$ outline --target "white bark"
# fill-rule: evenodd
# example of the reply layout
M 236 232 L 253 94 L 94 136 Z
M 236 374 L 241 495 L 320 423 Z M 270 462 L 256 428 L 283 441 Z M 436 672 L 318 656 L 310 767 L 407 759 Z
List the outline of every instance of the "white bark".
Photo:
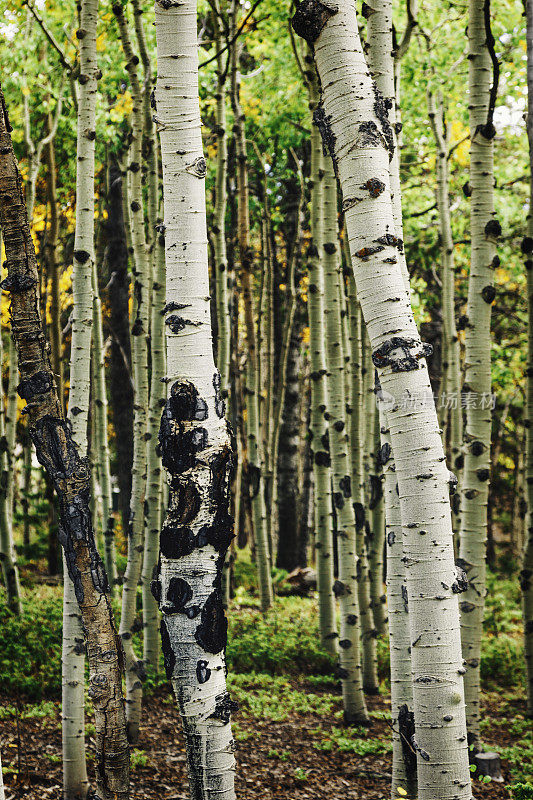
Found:
M 137 658 L 133 647 L 132 636 L 136 629 L 136 611 L 137 589 L 141 574 L 143 547 L 144 521 L 144 507 L 146 492 L 147 421 L 149 397 L 148 368 L 149 300 L 150 272 L 145 229 L 141 167 L 144 120 L 141 88 L 137 71 L 138 58 L 133 52 L 128 24 L 124 7 L 117 3 L 112 7 L 117 21 L 127 69 L 130 76 L 133 105 L 132 114 L 131 141 L 128 157 L 128 216 L 133 253 L 134 271 L 132 318 L 132 362 L 134 385 L 134 444 L 127 567 L 124 576 L 121 617 L 119 632 L 123 643 L 126 669 L 126 708 L 129 743 L 134 743 L 138 740 L 142 700 L 142 681 L 145 675 L 143 661 Z
M 480 745 L 480 674 L 481 640 L 485 593 L 487 513 L 489 486 L 492 409 L 490 401 L 491 383 L 491 348 L 490 333 L 491 305 L 495 295 L 494 285 L 495 245 L 501 229 L 494 215 L 493 137 L 495 132 L 489 114 L 489 100 L 492 73 L 487 31 L 485 25 L 485 0 L 470 0 L 468 32 L 469 47 L 469 119 L 471 140 L 470 175 L 471 206 L 470 211 L 471 235 L 471 261 L 468 288 L 467 312 L 468 322 L 465 331 L 465 378 L 464 389 L 470 396 L 466 413 L 464 470 L 461 491 L 461 525 L 459 553 L 468 578 L 468 589 L 461 601 L 461 636 L 467 671 L 465 675 L 465 693 L 469 742 L 477 750 Z
M 226 690 L 224 653 L 227 634 L 221 591 L 223 558 L 232 536 L 232 523 L 229 513 L 229 470 L 231 458 L 230 442 L 220 391 L 220 376 L 216 370 L 212 352 L 205 201 L 206 164 L 203 156 L 199 107 L 196 3 L 192 0 L 163 0 L 155 3 L 158 62 L 156 113 L 161 139 L 165 217 L 167 376 L 170 393 L 161 421 L 160 440 L 163 464 L 169 474 L 169 507 L 161 533 L 159 580 L 153 583 L 163 614 L 161 637 L 167 675 L 171 679 L 182 716 L 186 740 L 191 796 L 195 800 L 234 800 L 234 762 L 230 715 L 233 705 Z
M 327 156 L 324 161 L 324 240 L 323 251 L 325 340 L 327 376 L 327 402 L 325 412 L 329 422 L 329 442 L 331 461 L 332 499 L 336 510 L 339 574 L 336 592 L 339 599 L 340 615 L 339 662 L 343 697 L 344 719 L 347 724 L 357 724 L 366 721 L 367 715 L 363 691 L 364 676 L 361 668 L 360 625 L 360 567 L 356 545 L 356 528 L 351 483 L 351 461 L 348 445 L 344 374 L 344 358 L 341 327 L 340 296 L 341 266 L 337 236 L 337 185 L 331 159 Z
M 318 117 L 326 144 L 333 151 L 343 194 L 346 224 L 358 294 L 382 387 L 396 399 L 388 414 L 396 466 L 403 523 L 409 605 L 419 786 L 421 800 L 470 799 L 471 795 L 464 706 L 458 604 L 454 591 L 455 571 L 448 488 L 448 475 L 422 346 L 406 293 L 397 254 L 402 244 L 396 237 L 390 190 L 389 157 L 392 153 L 393 140 L 382 96 L 374 88 L 361 47 L 354 1 L 342 0 L 335 8 L 307 1 L 300 5 L 293 21 L 296 30 L 314 42 L 316 61 L 323 89 L 323 111 Z M 399 402 L 407 396 L 410 405 Z
M 72 436 L 81 454 L 86 454 L 88 446 L 87 431 L 90 392 L 91 336 L 93 307 L 92 274 L 95 262 L 94 245 L 94 208 L 95 124 L 97 89 L 97 57 L 96 48 L 97 0 L 82 0 L 80 16 L 80 27 L 77 33 L 80 55 L 79 95 L 77 129 L 76 227 L 75 234 L 72 288 L 73 296 L 72 331 L 68 417 L 72 427 Z M 62 651 L 63 788 L 65 798 L 86 796 L 88 786 L 85 758 L 84 719 L 84 639 L 79 611 L 72 581 L 64 568 L 63 628 Z

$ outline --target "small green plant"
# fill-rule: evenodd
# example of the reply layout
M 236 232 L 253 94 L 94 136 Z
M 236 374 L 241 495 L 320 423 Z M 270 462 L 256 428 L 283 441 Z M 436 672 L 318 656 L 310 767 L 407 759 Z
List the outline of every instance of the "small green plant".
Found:
M 148 756 L 142 750 L 134 749 L 131 754 L 131 768 L 134 769 L 141 767 L 145 767 L 148 762 Z
M 294 771 L 294 777 L 296 781 L 301 782 L 306 782 L 308 779 L 308 775 L 306 771 L 299 767 L 297 767 Z
M 526 782 L 528 783 L 518 783 L 511 785 L 510 789 L 513 799 L 514 800 L 533 800 L 533 783 Z

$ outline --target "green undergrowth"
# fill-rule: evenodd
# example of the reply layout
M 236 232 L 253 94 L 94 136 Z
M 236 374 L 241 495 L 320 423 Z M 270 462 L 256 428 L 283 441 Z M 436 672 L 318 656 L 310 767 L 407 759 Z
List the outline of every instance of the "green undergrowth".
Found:
M 237 562 L 237 578 L 243 582 L 237 590 L 230 609 L 227 660 L 230 672 L 238 676 L 248 676 L 253 673 L 283 678 L 305 676 L 309 692 L 339 691 L 334 675 L 335 659 L 320 647 L 318 632 L 318 606 L 316 598 L 278 597 L 270 610 L 264 616 L 258 607 L 254 581 L 253 564 Z M 19 697 L 31 702 L 59 699 L 61 694 L 61 633 L 62 611 L 61 587 L 40 586 L 35 588 L 24 588 L 24 615 L 17 619 L 6 607 L 4 590 L 0 587 L 0 696 L 7 698 Z M 481 671 L 485 689 L 501 691 L 503 687 L 523 687 L 524 675 L 518 581 L 489 575 Z M 379 672 L 385 691 L 388 683 L 388 643 L 381 639 L 377 643 Z M 163 676 L 150 674 L 146 684 L 147 691 L 152 691 L 165 682 Z M 142 640 L 138 633 L 133 641 L 140 656 Z M 118 620 L 119 603 L 117 598 L 113 603 Z

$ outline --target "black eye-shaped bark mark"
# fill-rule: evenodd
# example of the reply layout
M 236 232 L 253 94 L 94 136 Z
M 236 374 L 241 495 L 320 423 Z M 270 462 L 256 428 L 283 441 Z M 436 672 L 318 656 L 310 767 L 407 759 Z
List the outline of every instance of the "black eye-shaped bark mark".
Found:
M 225 415 L 226 406 L 221 394 L 221 377 L 218 371 L 213 374 L 213 385 L 215 392 L 215 411 L 218 417 L 222 419 Z
M 434 349 L 431 344 L 423 343 L 418 340 L 399 337 L 392 337 L 380 345 L 372 354 L 372 359 L 374 366 L 378 368 L 390 365 L 393 372 L 404 372 L 418 369 L 420 360 L 431 355 Z
M 167 521 L 161 530 L 160 543 L 160 551 L 163 556 L 170 559 L 178 559 L 190 554 L 197 548 L 197 538 L 190 528 L 183 526 L 174 526 L 171 522 Z
M 408 705 L 403 705 L 399 708 L 398 719 L 398 726 L 402 748 L 402 754 L 406 770 L 406 775 L 409 781 L 416 780 L 417 770 L 416 753 L 411 744 L 413 738 L 415 734 L 415 726 L 414 713 L 408 709 Z
M 300 36 L 304 39 L 311 45 L 317 40 L 322 30 L 325 26 L 329 18 L 338 12 L 338 7 L 335 5 L 326 5 L 317 0 L 302 0 L 297 6 L 295 13 L 291 21 L 292 26 L 296 34 Z
M 197 661 L 196 672 L 197 679 L 199 684 L 203 684 L 207 682 L 212 674 L 211 670 L 208 666 L 208 661 L 201 659 Z
M 167 626 L 164 618 L 162 618 L 160 628 L 161 640 L 165 672 L 168 680 L 172 678 L 176 662 L 176 658 L 173 650 L 171 644 Z
M 217 654 L 225 649 L 227 642 L 227 621 L 225 617 L 221 594 L 219 590 L 215 589 L 209 596 L 206 601 L 201 613 L 201 621 L 195 633 L 195 638 L 198 644 L 207 652 Z
M 172 494 L 172 519 L 176 522 L 182 525 L 186 525 L 192 522 L 200 511 L 201 503 L 201 495 L 195 484 L 192 480 L 185 480 L 175 477 L 171 480 L 170 487 Z

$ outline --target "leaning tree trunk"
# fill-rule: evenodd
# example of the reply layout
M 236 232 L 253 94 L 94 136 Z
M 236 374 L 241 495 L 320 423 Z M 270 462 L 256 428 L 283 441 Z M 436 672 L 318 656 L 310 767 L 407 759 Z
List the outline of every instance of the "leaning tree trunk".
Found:
M 129 205 L 128 213 L 134 264 L 134 279 L 131 335 L 132 339 L 132 360 L 134 387 L 134 426 L 132 480 L 127 566 L 124 576 L 120 628 L 126 662 L 126 701 L 129 742 L 134 743 L 138 741 L 142 702 L 142 681 L 145 676 L 143 661 L 137 658 L 133 646 L 133 635 L 137 627 L 136 611 L 137 591 L 142 565 L 144 524 L 144 507 L 146 495 L 146 465 L 147 445 L 146 441 L 149 395 L 148 372 L 149 296 L 149 268 L 145 229 L 141 168 L 144 119 L 141 88 L 137 71 L 138 57 L 134 54 L 124 7 L 116 2 L 113 9 L 117 22 L 127 69 L 130 76 L 133 103 L 131 141 L 128 157 L 128 173 L 129 177 L 128 196 Z
M 449 480 L 425 358 L 426 349 L 421 342 L 406 293 L 397 255 L 402 243 L 395 237 L 388 164 L 394 142 L 382 96 L 374 86 L 366 65 L 358 32 L 358 22 L 353 0 L 342 0 L 335 7 L 307 0 L 300 4 L 293 19 L 294 29 L 314 44 L 315 57 L 323 91 L 323 104 L 317 114 L 324 141 L 333 156 L 341 185 L 350 250 L 359 298 L 372 346 L 372 359 L 384 390 L 399 400 L 408 392 L 410 404 L 393 403 L 388 415 L 398 480 L 404 536 L 411 636 L 416 737 L 411 743 L 418 755 L 419 797 L 423 800 L 461 800 L 471 797 L 464 705 L 458 602 L 454 590 L 457 586 L 449 501 Z M 427 704 L 428 690 L 435 701 Z
M 533 0 L 528 0 L 526 8 L 527 14 L 527 51 L 528 105 L 527 128 L 529 147 L 530 169 L 530 203 L 528 223 L 528 236 L 523 240 L 522 249 L 527 258 L 525 264 L 526 270 L 528 302 L 528 344 L 526 418 L 525 471 L 525 492 L 527 513 L 522 570 L 520 574 L 523 603 L 524 643 L 526 670 L 528 716 L 533 717 Z
M 360 629 L 360 572 L 356 542 L 356 525 L 351 486 L 351 460 L 348 447 L 349 441 L 346 425 L 346 410 L 340 300 L 340 287 L 342 271 L 338 248 L 337 217 L 337 185 L 331 159 L 326 157 L 324 163 L 324 243 L 323 247 L 325 340 L 327 373 L 327 403 L 323 413 L 327 416 L 329 423 L 329 442 L 331 457 L 332 497 L 337 519 L 337 536 L 339 559 L 339 577 L 335 589 L 339 599 L 341 616 L 340 623 L 339 659 L 345 722 L 352 725 L 368 720 L 363 691 L 363 679 L 361 667 Z M 369 600 L 366 610 L 370 615 Z
M 198 89 L 197 13 L 194 1 L 160 0 L 155 4 L 158 65 L 155 113 L 160 132 L 162 157 L 167 290 L 165 312 L 169 396 L 163 412 L 159 437 L 163 465 L 169 474 L 169 506 L 161 532 L 159 576 L 152 586 L 162 612 L 161 637 L 166 672 L 173 685 L 183 722 L 187 751 L 191 799 L 200 800 L 234 800 L 234 760 L 230 716 L 234 704 L 226 691 L 225 649 L 228 631 L 222 600 L 222 572 L 225 554 L 232 538 L 232 521 L 229 515 L 229 482 L 232 454 L 219 375 L 214 364 L 211 335 L 205 193 L 206 162 L 203 156 Z
M 73 585 L 83 621 L 90 669 L 90 694 L 95 710 L 96 772 L 98 793 L 102 800 L 125 800 L 129 793 L 129 750 L 126 736 L 124 706 L 122 695 L 120 645 L 114 625 L 105 570 L 96 549 L 89 507 L 90 472 L 86 458 L 80 456 L 69 425 L 64 420 L 51 368 L 39 310 L 37 261 L 28 223 L 21 180 L 13 150 L 4 98 L 0 91 L 0 220 L 5 242 L 8 275 L 1 287 L 11 295 L 12 334 L 17 347 L 20 378 L 18 393 L 25 400 L 30 433 L 39 460 L 53 481 L 59 501 L 60 525 L 60 541 L 63 546 L 68 573 Z
M 324 300 L 323 247 L 323 156 L 319 130 L 311 120 L 311 170 L 310 181 L 311 203 L 310 216 L 312 240 L 307 252 L 309 277 L 308 298 L 308 320 L 310 335 L 311 428 L 310 433 L 314 483 L 314 518 L 320 641 L 323 647 L 333 654 L 337 652 L 337 631 L 335 597 L 333 591 L 334 578 L 333 553 L 333 529 L 328 421 L 324 418 L 323 409 L 326 404 L 326 368 L 324 344 Z M 318 101 L 317 83 L 314 68 L 311 62 L 312 76 L 309 82 L 309 104 L 311 112 L 315 111 Z
M 469 112 L 471 144 L 469 185 L 470 189 L 471 257 L 467 306 L 468 323 L 465 329 L 465 381 L 463 389 L 469 396 L 466 412 L 464 470 L 461 491 L 461 525 L 459 553 L 468 578 L 468 588 L 461 602 L 461 634 L 464 659 L 466 663 L 465 692 L 469 744 L 473 753 L 480 749 L 480 667 L 482 627 L 486 586 L 487 509 L 489 488 L 492 411 L 491 394 L 491 342 L 490 338 L 491 304 L 495 297 L 494 268 L 499 263 L 494 249 L 501 230 L 500 224 L 494 217 L 494 201 L 493 140 L 495 131 L 492 119 L 495 97 L 491 88 L 491 57 L 494 53 L 494 41 L 490 29 L 490 7 L 485 0 L 470 0 L 468 32 L 469 48 Z M 497 86 L 495 74 L 492 87 Z

